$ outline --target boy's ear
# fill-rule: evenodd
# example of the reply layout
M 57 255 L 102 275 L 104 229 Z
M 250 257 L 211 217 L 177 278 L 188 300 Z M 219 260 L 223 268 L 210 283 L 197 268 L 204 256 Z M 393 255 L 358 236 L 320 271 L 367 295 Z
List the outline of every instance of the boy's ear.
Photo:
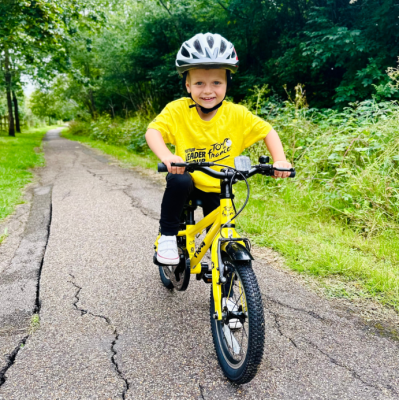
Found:
M 182 85 L 182 88 L 185 93 L 190 93 L 189 84 L 187 82 L 188 71 L 187 71 L 183 73 L 182 82 L 181 81 Z

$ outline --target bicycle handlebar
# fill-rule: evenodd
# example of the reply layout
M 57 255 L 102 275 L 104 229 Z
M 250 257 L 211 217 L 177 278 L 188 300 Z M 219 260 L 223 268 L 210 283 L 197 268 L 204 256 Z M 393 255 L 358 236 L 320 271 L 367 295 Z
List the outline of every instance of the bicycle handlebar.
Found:
M 171 166 L 181 167 L 185 167 L 185 170 L 189 172 L 200 171 L 208 175 L 217 179 L 231 178 L 235 173 L 238 180 L 243 180 L 240 174 L 237 174 L 231 170 L 220 171 L 216 171 L 208 167 L 215 165 L 211 162 L 202 162 L 200 163 L 171 163 Z M 247 178 L 259 173 L 268 176 L 274 176 L 274 171 L 290 172 L 289 178 L 295 178 L 296 173 L 294 168 L 287 169 L 281 168 L 274 168 L 272 164 L 260 164 L 252 167 L 248 172 L 239 171 Z M 158 172 L 168 172 L 167 167 L 162 163 L 158 163 Z M 231 169 L 235 170 L 234 168 Z

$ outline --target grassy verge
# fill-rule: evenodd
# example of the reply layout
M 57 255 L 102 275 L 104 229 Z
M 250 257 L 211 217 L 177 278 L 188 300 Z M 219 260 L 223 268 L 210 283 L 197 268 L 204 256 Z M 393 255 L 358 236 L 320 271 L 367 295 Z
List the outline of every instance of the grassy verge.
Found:
M 317 277 L 328 295 L 336 297 L 359 298 L 372 298 L 384 305 L 398 309 L 398 235 L 390 229 L 377 236 L 366 238 L 332 218 L 311 213 L 306 204 L 293 206 L 291 201 L 297 194 L 296 187 L 287 187 L 281 194 L 268 190 L 267 186 L 253 185 L 249 203 L 237 221 L 238 228 L 249 236 L 255 244 L 272 248 L 284 256 L 286 265 L 296 271 Z M 237 192 L 237 203 L 243 204 L 245 192 L 243 185 Z
M 360 235 L 351 226 L 347 226 L 341 221 L 333 218 L 328 212 L 314 211 L 310 205 L 319 194 L 313 188 L 308 195 L 303 191 L 300 195 L 297 185 L 286 183 L 280 191 L 274 181 L 251 179 L 251 197 L 248 205 L 237 220 L 239 230 L 249 236 L 254 244 L 271 247 L 283 255 L 287 266 L 300 273 L 314 276 L 325 289 L 327 295 L 334 297 L 357 298 L 369 298 L 391 308 L 398 310 L 398 233 L 392 229 L 384 231 L 378 235 L 370 236 Z M 100 150 L 126 164 L 154 169 L 158 160 L 152 155 L 145 156 L 133 153 L 124 146 L 110 145 L 98 140 L 91 139 L 86 136 L 72 134 L 64 131 L 63 136 L 69 139 L 80 141 Z M 243 204 L 246 193 L 244 184 L 238 184 L 236 188 L 237 205 Z
M 42 150 L 42 139 L 44 135 L 51 127 L 44 127 L 40 128 L 27 130 L 15 137 L 9 137 L 5 132 L 0 132 L 0 221 L 12 213 L 16 205 L 22 203 L 22 191 L 26 184 L 32 181 L 33 174 L 29 169 L 39 166 L 43 166 L 45 162 Z M 0 236 L 0 242 L 2 241 Z

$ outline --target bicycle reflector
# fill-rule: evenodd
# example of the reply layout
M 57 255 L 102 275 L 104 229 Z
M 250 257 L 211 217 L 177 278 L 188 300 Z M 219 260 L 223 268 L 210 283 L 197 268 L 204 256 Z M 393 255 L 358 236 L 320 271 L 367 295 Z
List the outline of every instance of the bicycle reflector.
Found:
M 245 156 L 237 156 L 239 157 L 235 157 L 234 162 L 236 170 L 240 171 L 241 172 L 248 172 L 251 168 L 251 161 L 249 157 Z

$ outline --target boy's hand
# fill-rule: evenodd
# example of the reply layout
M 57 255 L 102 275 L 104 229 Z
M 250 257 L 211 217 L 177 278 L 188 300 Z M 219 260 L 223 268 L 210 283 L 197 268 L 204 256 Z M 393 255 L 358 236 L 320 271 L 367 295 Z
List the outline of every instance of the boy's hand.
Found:
M 182 163 L 184 162 L 182 158 L 178 156 L 174 155 L 170 155 L 172 156 L 167 156 L 161 160 L 167 167 L 168 168 L 168 172 L 174 174 L 184 174 L 185 170 L 185 168 L 183 167 L 177 167 L 171 166 L 171 163 Z
M 273 165 L 274 168 L 282 168 L 287 169 L 292 168 L 292 166 L 289 162 L 285 161 L 275 161 Z M 285 178 L 289 177 L 290 173 L 291 172 L 278 171 L 274 171 L 274 178 Z

